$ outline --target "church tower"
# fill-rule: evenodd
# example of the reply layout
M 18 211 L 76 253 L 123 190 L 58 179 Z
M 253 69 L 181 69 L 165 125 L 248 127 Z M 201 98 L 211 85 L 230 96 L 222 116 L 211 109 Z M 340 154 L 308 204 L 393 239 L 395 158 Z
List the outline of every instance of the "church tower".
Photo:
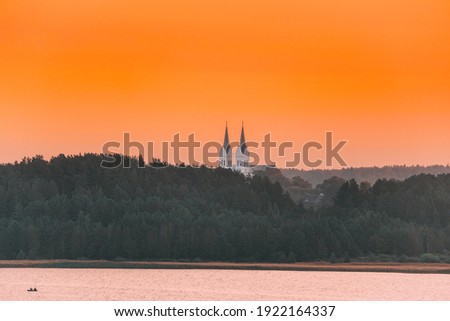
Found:
M 235 157 L 236 161 L 235 164 L 234 169 L 242 173 L 247 175 L 251 175 L 252 171 L 252 167 L 250 167 L 249 158 L 249 154 L 245 140 L 244 127 L 243 123 L 242 122 L 242 126 L 239 146 L 236 152 Z
M 226 123 L 225 135 L 224 137 L 224 141 L 220 154 L 220 166 L 226 168 L 231 168 L 232 166 L 232 150 L 230 144 L 228 133 L 228 128 Z

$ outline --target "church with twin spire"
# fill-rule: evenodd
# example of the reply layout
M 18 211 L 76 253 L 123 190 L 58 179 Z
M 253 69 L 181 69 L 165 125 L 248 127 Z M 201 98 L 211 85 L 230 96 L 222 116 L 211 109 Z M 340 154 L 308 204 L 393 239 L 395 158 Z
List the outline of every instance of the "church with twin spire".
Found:
M 249 154 L 245 140 L 244 127 L 242 123 L 242 127 L 239 145 L 236 150 L 234 160 L 233 157 L 233 150 L 229 138 L 228 131 L 228 127 L 226 123 L 224 142 L 220 154 L 220 166 L 224 168 L 228 168 L 237 171 L 246 175 L 252 175 L 253 168 L 250 165 L 249 158 Z

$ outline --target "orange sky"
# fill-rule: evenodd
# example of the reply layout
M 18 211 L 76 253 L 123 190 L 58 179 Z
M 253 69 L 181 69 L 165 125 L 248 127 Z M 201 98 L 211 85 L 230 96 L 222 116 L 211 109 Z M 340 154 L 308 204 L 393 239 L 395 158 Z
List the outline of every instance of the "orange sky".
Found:
M 341 152 L 349 166 L 408 164 L 448 164 L 450 159 L 450 4 L 449 0 L 289 1 L 211 1 L 137 0 L 19 1 L 1 0 L 0 8 L 0 162 L 9 162 L 37 154 L 47 157 L 61 153 L 100 152 L 104 141 L 121 140 L 123 132 L 130 132 L 134 140 L 159 142 L 170 139 L 177 131 L 184 137 L 193 132 L 202 141 L 223 139 L 224 121 L 228 121 L 232 138 L 238 140 L 241 120 L 246 123 L 246 135 L 249 140 L 261 141 L 265 133 L 270 132 L 276 141 L 293 140 L 297 147 L 310 140 L 324 141 L 325 131 L 333 131 L 336 140 L 349 140 Z

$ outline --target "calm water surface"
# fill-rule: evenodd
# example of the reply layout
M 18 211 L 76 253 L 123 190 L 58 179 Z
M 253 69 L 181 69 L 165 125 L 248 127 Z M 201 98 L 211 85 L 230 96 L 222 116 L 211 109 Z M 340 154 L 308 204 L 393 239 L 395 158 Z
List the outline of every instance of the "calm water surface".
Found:
M 327 272 L 273 271 L 211 270 L 165 270 L 143 269 L 81 269 L 3 268 L 0 272 L 0 300 L 336 300 L 450 300 L 450 275 L 426 274 Z M 36 287 L 38 292 L 26 292 L 29 287 Z

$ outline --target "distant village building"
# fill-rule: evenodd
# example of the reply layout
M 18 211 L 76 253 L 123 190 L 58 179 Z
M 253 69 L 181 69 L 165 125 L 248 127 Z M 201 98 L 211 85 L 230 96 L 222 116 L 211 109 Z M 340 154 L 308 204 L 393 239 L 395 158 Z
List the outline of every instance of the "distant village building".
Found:
M 224 142 L 220 154 L 220 167 L 232 169 L 246 175 L 252 175 L 253 167 L 250 166 L 249 155 L 245 139 L 244 126 L 242 125 L 240 140 L 240 142 L 235 154 L 235 158 L 233 163 L 233 152 L 231 147 L 229 138 L 227 125 L 226 125 L 224 138 Z

